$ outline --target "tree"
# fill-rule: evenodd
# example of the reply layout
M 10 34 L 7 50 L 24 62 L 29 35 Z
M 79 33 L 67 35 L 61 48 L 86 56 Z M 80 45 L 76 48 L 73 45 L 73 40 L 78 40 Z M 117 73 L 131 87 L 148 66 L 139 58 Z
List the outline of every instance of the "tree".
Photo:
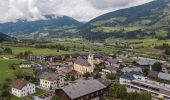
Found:
M 23 58 L 24 56 L 23 52 L 20 52 L 18 55 L 19 58 Z
M 6 54 L 12 54 L 12 49 L 10 48 L 5 48 L 3 52 Z
M 170 55 L 170 48 L 166 48 L 165 50 L 165 54 L 168 55 Z
M 71 81 L 75 81 L 76 80 L 74 75 L 71 75 L 70 79 Z
M 7 84 L 3 84 L 2 89 L 4 90 L 8 90 L 9 89 L 9 85 Z
M 6 78 L 5 80 L 8 84 L 9 82 L 10 84 L 11 80 L 10 78 Z
M 119 80 L 119 79 L 118 75 L 111 73 L 112 74 L 107 74 L 106 77 L 107 79 L 114 80 Z
M 19 78 L 23 78 L 24 74 L 22 70 L 19 68 L 18 68 L 15 73 L 16 77 Z
M 125 86 L 118 83 L 113 83 L 109 89 L 109 96 L 112 97 L 124 99 L 122 98 L 126 97 L 127 93 L 127 90 Z
M 153 71 L 158 71 L 158 72 L 162 71 L 162 63 L 158 62 L 155 63 L 151 66 Z
M 124 100 L 152 100 L 152 97 L 150 93 L 146 92 L 136 93 L 138 92 L 130 92 L 132 93 L 128 93 L 126 97 L 125 96 Z
M 25 51 L 24 53 L 24 57 L 28 57 L 31 53 L 32 55 L 32 51 Z
M 93 77 L 95 79 L 101 78 L 101 74 L 100 73 L 96 73 Z
M 152 97 L 150 93 L 146 92 L 143 92 L 139 93 L 139 94 L 136 99 L 137 100 L 152 100 Z
M 88 72 L 87 72 L 82 76 L 88 79 L 90 77 L 90 73 Z
M 60 97 L 58 95 L 54 95 L 51 99 L 52 100 L 60 100 Z
M 148 68 L 144 68 L 143 71 L 144 75 L 147 76 L 149 72 L 149 69 Z
M 11 99 L 11 95 L 9 91 L 7 90 L 3 91 L 2 92 L 2 97 L 8 99 L 6 100 L 10 100 Z

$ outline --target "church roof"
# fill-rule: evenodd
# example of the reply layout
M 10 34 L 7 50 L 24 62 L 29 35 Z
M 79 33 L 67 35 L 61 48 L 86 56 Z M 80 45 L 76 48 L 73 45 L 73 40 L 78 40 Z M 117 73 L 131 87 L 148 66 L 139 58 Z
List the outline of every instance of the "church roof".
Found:
M 91 65 L 88 61 L 84 59 L 79 58 L 75 61 L 75 65 L 76 64 L 84 66 L 91 66 Z

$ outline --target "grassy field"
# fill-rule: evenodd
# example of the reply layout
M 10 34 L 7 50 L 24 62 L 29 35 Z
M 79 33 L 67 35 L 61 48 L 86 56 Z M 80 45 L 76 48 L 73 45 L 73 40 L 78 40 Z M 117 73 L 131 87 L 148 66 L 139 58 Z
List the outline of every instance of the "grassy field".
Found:
M 117 42 L 115 41 L 126 42 L 143 42 L 139 44 L 131 44 L 130 46 L 134 48 L 134 49 L 138 51 L 149 52 L 156 53 L 160 53 L 160 54 L 164 52 L 164 51 L 159 49 L 155 49 L 154 46 L 160 46 L 164 43 L 168 43 L 170 46 L 170 40 L 164 40 L 150 39 L 109 39 L 105 41 L 107 44 L 113 45 L 113 43 Z
M 6 78 L 11 78 L 9 79 L 13 80 L 17 77 L 15 77 L 15 71 L 17 70 L 10 69 L 10 65 L 14 63 L 20 65 L 18 64 L 22 61 L 14 59 L 4 60 L 1 59 L 0 62 L 0 75 L 1 75 L 0 79 L 0 83 L 4 83 Z M 23 69 L 21 70 L 25 73 L 30 72 L 32 72 L 32 69 L 30 68 L 28 69 Z
M 20 54 L 18 53 L 23 52 L 28 51 L 28 50 L 33 52 L 33 54 L 39 54 L 37 55 L 43 54 L 41 55 L 50 54 L 68 54 L 71 52 L 65 51 L 61 51 L 61 49 L 58 53 L 57 50 L 53 49 L 40 49 L 28 47 L 18 47 L 8 46 L 4 46 L 2 47 L 7 47 L 11 48 L 14 54 Z
M 21 63 L 20 62 L 20 60 L 9 60 L 11 61 L 7 60 L 0 60 L 0 75 L 1 75 L 0 79 L 0 83 L 4 83 L 4 82 L 6 78 L 15 79 L 15 74 L 14 76 L 15 71 L 11 69 L 10 68 L 9 66 L 14 63 L 17 64 Z
M 61 54 L 68 54 L 76 52 L 83 52 L 83 47 L 86 51 L 87 50 L 91 47 L 96 51 L 94 52 L 105 52 L 110 54 L 111 53 L 112 53 L 114 48 L 112 47 L 107 47 L 102 45 L 102 46 L 97 45 L 97 46 L 90 42 L 86 40 L 51 40 L 51 42 L 47 43 L 37 43 L 37 44 L 44 45 L 58 45 L 58 44 L 62 45 L 66 47 L 69 47 L 69 51 L 64 51 L 60 50 L 58 53 L 57 49 L 52 49 L 44 48 L 38 49 L 40 48 L 33 48 L 36 44 L 32 45 L 29 45 L 29 48 L 28 46 L 22 47 L 15 46 L 15 44 L 2 44 L 4 45 L 0 47 L 6 48 L 9 47 L 7 48 L 11 48 L 14 54 L 17 54 L 21 52 L 27 51 L 29 50 L 33 52 L 33 54 L 43 55 L 50 54 L 56 55 Z

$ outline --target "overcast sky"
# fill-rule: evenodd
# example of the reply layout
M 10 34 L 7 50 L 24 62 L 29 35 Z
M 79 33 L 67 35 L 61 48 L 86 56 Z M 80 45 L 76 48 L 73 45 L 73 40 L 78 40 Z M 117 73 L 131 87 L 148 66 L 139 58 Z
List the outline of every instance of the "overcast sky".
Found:
M 142 4 L 152 1 L 154 0 L 0 0 L 0 23 L 8 22 L 12 21 L 16 21 L 16 19 L 22 19 L 33 20 L 44 19 L 43 15 L 48 14 L 54 14 L 58 16 L 69 16 L 74 18 L 80 21 L 87 21 L 91 20 L 91 19 L 108 12 L 114 11 L 121 8 L 125 8 Z

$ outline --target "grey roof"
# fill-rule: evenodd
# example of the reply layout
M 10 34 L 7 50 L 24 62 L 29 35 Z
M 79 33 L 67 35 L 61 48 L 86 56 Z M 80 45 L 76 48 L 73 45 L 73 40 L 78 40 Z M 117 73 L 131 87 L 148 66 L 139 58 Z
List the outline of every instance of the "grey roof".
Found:
M 58 79 L 59 77 L 60 76 L 56 73 L 50 73 L 46 72 L 48 73 L 44 73 L 39 76 L 40 79 L 42 79 L 50 81 L 54 81 Z
M 106 69 L 110 71 L 117 71 L 119 68 L 112 66 L 106 66 Z
M 148 65 L 152 65 L 157 62 L 161 62 L 159 60 L 147 59 L 142 59 L 136 63 L 140 64 L 138 65 L 144 65 L 142 66 Z
M 140 67 L 136 67 L 128 68 L 130 67 L 125 67 L 121 70 L 124 72 L 129 72 L 133 71 L 138 72 L 142 72 L 142 69 Z
M 81 80 L 77 82 L 64 87 L 62 89 L 71 99 L 75 99 L 91 93 L 101 90 L 106 88 L 107 87 L 103 85 L 103 84 L 96 80 Z
M 121 78 L 129 80 L 134 80 L 135 78 L 134 79 L 133 74 L 128 72 L 129 73 L 123 73 L 125 74 L 121 75 Z
M 170 74 L 160 72 L 158 75 L 159 78 L 165 80 L 170 81 Z
M 76 64 L 84 66 L 89 66 L 90 68 L 91 65 L 88 61 L 84 59 L 79 58 L 75 61 L 75 65 Z
M 108 79 L 104 79 L 100 78 L 97 80 L 107 87 L 111 85 L 112 83 L 112 81 Z
M 32 64 L 30 61 L 22 61 L 22 64 L 27 65 Z
M 133 71 L 129 72 L 125 72 L 122 76 L 121 74 L 121 78 L 123 78 L 129 80 L 134 80 L 135 79 L 133 75 L 143 75 L 141 73 Z

